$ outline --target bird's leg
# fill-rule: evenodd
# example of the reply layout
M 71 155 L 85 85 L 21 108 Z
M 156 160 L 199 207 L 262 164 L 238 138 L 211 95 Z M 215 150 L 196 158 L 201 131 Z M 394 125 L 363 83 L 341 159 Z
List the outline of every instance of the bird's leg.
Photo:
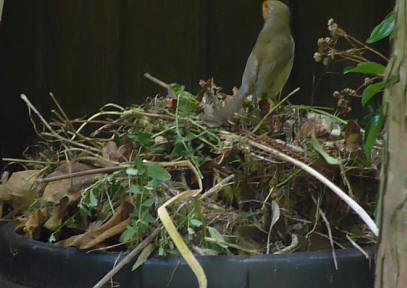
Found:
M 252 97 L 252 101 L 255 107 L 258 105 L 258 100 L 257 93 L 253 93 Z
M 260 117 L 262 118 L 267 114 L 270 109 L 270 103 L 268 98 L 264 98 L 260 100 L 259 105 Z

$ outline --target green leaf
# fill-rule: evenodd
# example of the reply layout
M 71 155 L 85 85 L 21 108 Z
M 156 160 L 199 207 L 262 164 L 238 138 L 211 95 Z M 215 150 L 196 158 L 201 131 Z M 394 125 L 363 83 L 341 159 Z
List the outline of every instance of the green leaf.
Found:
M 192 235 L 196 233 L 195 232 L 191 227 L 188 227 L 187 231 L 188 229 L 188 234 Z
M 153 190 L 160 186 L 163 182 L 168 181 L 171 179 L 171 175 L 169 174 L 167 170 L 160 166 L 156 165 L 147 165 L 147 171 L 148 175 L 151 180 L 147 184 L 146 188 L 150 190 Z
M 143 249 L 132 268 L 132 271 L 136 270 L 138 268 L 146 262 L 154 250 L 154 248 L 155 248 L 153 244 L 149 244 Z
M 223 248 L 227 249 L 227 246 L 223 244 L 219 243 L 222 242 L 226 242 L 224 238 L 216 229 L 212 227 L 208 227 L 208 230 L 211 236 L 212 239 L 213 237 L 216 241 L 220 241 L 216 243 L 216 244 Z
M 138 170 L 134 168 L 127 168 L 126 170 L 126 174 L 130 176 L 134 176 L 138 175 Z
M 57 240 L 55 234 L 56 233 L 52 233 L 49 238 L 48 241 L 50 243 L 55 243 Z
M 165 256 L 166 255 L 165 251 L 163 247 L 159 247 L 158 254 L 160 256 Z
M 371 152 L 374 145 L 383 127 L 384 123 L 384 115 L 381 107 L 380 106 L 379 110 L 376 115 L 372 117 L 368 126 L 367 133 L 367 135 L 365 143 L 365 154 L 368 160 L 372 159 L 371 158 Z
M 385 82 L 380 82 L 369 85 L 368 87 L 365 88 L 365 89 L 362 96 L 362 106 L 364 106 L 377 94 L 383 91 L 385 86 Z
M 190 224 L 195 227 L 199 227 L 202 226 L 203 223 L 200 221 L 196 219 L 191 219 Z
M 379 25 L 375 27 L 371 34 L 369 38 L 366 42 L 370 44 L 373 43 L 377 42 L 389 36 L 393 31 L 395 27 L 396 16 L 396 12 L 392 10 L 387 16 Z
M 143 131 L 142 131 L 139 130 L 127 135 L 128 138 L 133 141 L 139 144 L 144 147 L 146 147 L 150 146 L 154 144 L 154 140 L 152 137 L 152 135 Z
M 120 239 L 120 240 L 122 243 L 126 243 L 132 240 L 134 237 L 137 231 L 133 226 L 129 225 L 130 226 L 127 226 L 125 231 L 121 234 Z
M 341 164 L 341 161 L 335 158 L 330 155 L 325 151 L 324 150 L 318 141 L 315 135 L 315 131 L 313 131 L 312 138 L 311 142 L 313 147 L 325 160 L 328 164 L 333 165 L 337 165 Z
M 96 207 L 98 205 L 98 201 L 94 194 L 93 190 L 91 189 L 89 192 L 89 202 L 87 203 L 89 207 Z
M 142 158 L 141 158 L 137 156 L 135 160 L 136 164 L 136 167 L 138 171 L 138 175 L 143 175 L 145 170 L 144 167 L 143 161 Z
M 378 75 L 378 74 L 383 75 L 385 72 L 386 66 L 383 65 L 375 62 L 367 62 L 362 64 L 355 67 L 349 67 L 345 68 L 344 73 L 344 74 L 355 73 L 369 74 Z
M 167 170 L 160 166 L 156 165 L 149 165 L 145 166 L 147 167 L 148 176 L 157 181 L 161 183 L 167 181 L 168 181 L 171 179 L 171 175 Z
M 156 219 L 151 215 L 148 209 L 145 209 L 142 213 L 141 218 L 144 222 L 150 224 L 155 223 Z
M 132 185 L 129 190 L 130 190 L 130 193 L 135 194 L 143 194 L 144 190 L 142 186 L 138 185 Z
M 176 84 L 173 84 L 171 87 L 174 92 L 177 96 L 177 98 L 179 101 L 178 105 L 179 111 L 185 114 L 186 113 L 190 113 L 198 110 L 199 108 L 200 103 L 194 96 L 194 95 L 187 91 L 185 91 L 185 86 Z
M 144 201 L 142 205 L 145 207 L 151 207 L 154 203 L 155 202 L 154 198 L 149 198 L 151 199 L 146 199 L 148 200 Z

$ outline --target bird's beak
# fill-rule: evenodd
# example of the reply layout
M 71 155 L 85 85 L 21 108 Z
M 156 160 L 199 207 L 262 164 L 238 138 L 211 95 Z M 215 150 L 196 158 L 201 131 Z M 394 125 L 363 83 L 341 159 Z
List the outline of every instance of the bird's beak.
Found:
M 269 14 L 270 10 L 271 6 L 270 8 L 270 2 L 272 1 L 264 1 L 263 4 L 262 9 L 263 17 L 264 21 L 267 21 Z

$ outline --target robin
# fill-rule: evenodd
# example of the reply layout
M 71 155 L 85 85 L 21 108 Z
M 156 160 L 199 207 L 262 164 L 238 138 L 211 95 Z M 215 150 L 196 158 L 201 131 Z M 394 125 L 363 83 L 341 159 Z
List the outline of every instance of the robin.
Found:
M 282 2 L 273 0 L 263 2 L 263 16 L 265 22 L 252 51 L 247 61 L 243 75 L 239 93 L 230 100 L 223 108 L 216 110 L 210 105 L 205 105 L 203 119 L 210 127 L 217 127 L 227 123 L 233 119 L 234 114 L 239 112 L 246 97 L 253 93 L 253 102 L 256 104 L 258 99 L 267 99 L 276 100 L 288 79 L 292 69 L 294 58 L 295 43 L 290 32 L 290 9 Z

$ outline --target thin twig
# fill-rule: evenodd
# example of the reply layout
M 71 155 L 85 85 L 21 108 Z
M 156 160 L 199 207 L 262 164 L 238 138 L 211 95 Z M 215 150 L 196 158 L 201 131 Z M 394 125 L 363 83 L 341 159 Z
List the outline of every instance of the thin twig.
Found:
M 381 53 L 370 47 L 364 43 L 360 41 L 354 37 L 349 35 L 346 36 L 350 38 L 350 39 L 363 47 L 368 50 L 380 57 L 387 62 L 390 62 L 390 59 L 385 56 Z
M 130 115 L 143 116 L 155 118 L 160 118 L 166 120 L 174 120 L 174 117 L 170 115 L 168 115 L 152 113 L 138 111 L 134 109 L 126 111 L 125 112 L 124 110 L 123 115 Z
M 346 233 L 346 237 L 353 246 L 357 249 L 364 255 L 367 260 L 370 260 L 370 257 L 368 253 L 361 247 L 347 234 Z
M 176 96 L 174 92 L 171 88 L 170 85 L 162 81 L 155 77 L 154 77 L 148 73 L 145 73 L 144 76 L 151 81 L 164 88 L 167 89 L 169 97 L 175 99 L 176 99 Z
M 122 116 L 122 113 L 124 112 L 108 111 L 101 111 L 91 116 L 88 120 L 93 120 L 101 116 L 110 115 L 118 116 Z M 75 134 L 71 137 L 71 141 L 75 139 L 77 135 L 80 135 L 80 132 L 86 127 L 89 122 L 85 122 L 75 131 L 74 129 L 73 134 Z
M 329 240 L 329 236 L 317 231 L 316 231 L 313 233 L 319 236 Z M 341 244 L 337 241 L 333 239 L 335 245 L 339 247 L 341 249 L 346 249 L 346 247 L 345 246 Z
M 329 222 L 325 214 L 321 208 L 319 207 L 318 206 L 319 213 L 326 227 L 328 234 L 330 243 L 332 250 L 332 255 L 336 271 L 337 269 L 338 271 L 338 265 L 336 252 L 333 239 L 331 227 Z M 315 204 L 316 206 L 317 204 L 317 202 L 314 196 L 312 196 L 312 199 Z
M 58 164 L 58 162 L 50 162 L 34 160 L 26 159 L 8 158 L 3 158 L 0 160 L 7 162 L 24 163 L 28 163 L 41 165 L 45 165 Z
M 60 140 L 82 148 L 91 150 L 98 153 L 100 152 L 99 150 L 93 147 L 77 142 L 71 140 L 64 137 L 63 137 L 57 133 L 53 129 L 43 117 L 40 113 L 24 94 L 21 94 L 21 98 L 31 110 L 35 112 L 41 121 L 44 125 L 51 133 L 54 137 Z
M 79 177 L 83 176 L 96 174 L 101 173 L 109 173 L 117 171 L 123 169 L 123 167 L 119 166 L 112 166 L 114 167 L 109 167 L 93 169 L 77 172 L 66 174 L 39 179 L 36 180 L 37 182 L 44 183 L 52 182 L 65 179 Z
M 201 195 L 199 199 L 202 200 L 216 193 L 225 187 L 226 186 L 231 184 L 229 182 L 236 176 L 233 174 L 228 176 L 222 180 L 210 189 L 203 194 Z
M 91 288 L 100 288 L 110 280 L 117 273 L 127 264 L 133 260 L 146 246 L 152 242 L 159 233 L 161 231 L 161 227 L 157 228 L 146 238 L 136 247 L 111 270 L 96 284 Z
M 63 117 L 63 118 L 69 127 L 72 131 L 76 131 L 75 130 L 68 117 L 64 110 L 63 111 L 62 107 L 52 92 L 49 93 L 49 94 L 52 99 Z

